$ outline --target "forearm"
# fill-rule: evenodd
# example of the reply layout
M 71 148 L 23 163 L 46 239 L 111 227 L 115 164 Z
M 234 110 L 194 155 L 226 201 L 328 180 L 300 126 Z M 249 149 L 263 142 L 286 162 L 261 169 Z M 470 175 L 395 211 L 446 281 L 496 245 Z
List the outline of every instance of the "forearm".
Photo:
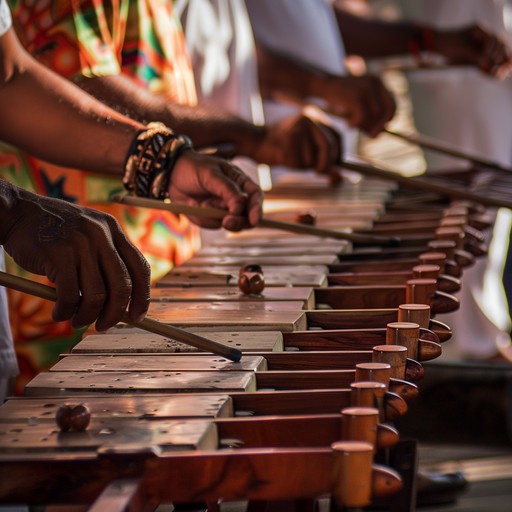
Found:
M 9 31 L 0 41 L 2 53 L 0 83 L 0 109 L 2 116 L 0 127 L 0 139 L 26 150 L 40 158 L 61 165 L 113 174 L 122 175 L 124 160 L 133 137 L 142 125 L 126 118 L 94 99 L 66 80 L 54 74 L 38 63 L 22 50 L 12 31 Z
M 196 147 L 203 147 L 225 143 L 235 144 L 237 153 L 251 156 L 254 144 L 258 141 L 262 133 L 262 128 L 209 104 L 194 106 L 179 105 L 163 95 L 154 94 L 145 90 L 128 77 L 121 75 L 90 78 L 82 78 L 76 83 L 82 88 L 116 110 L 142 122 L 161 121 L 177 133 L 186 134 L 192 139 Z
M 288 56 L 279 53 L 257 42 L 257 52 L 258 70 L 260 89 L 263 96 L 268 98 L 284 96 L 285 98 L 303 100 L 306 98 L 316 96 L 323 90 L 330 77 L 329 74 L 308 64 L 295 60 Z
M 409 53 L 411 49 L 411 44 L 415 36 L 415 26 L 410 22 L 386 22 L 379 20 L 355 15 L 347 12 L 334 1 L 333 6 L 338 24 L 347 54 L 359 55 L 368 58 L 375 58 L 396 55 L 401 55 Z

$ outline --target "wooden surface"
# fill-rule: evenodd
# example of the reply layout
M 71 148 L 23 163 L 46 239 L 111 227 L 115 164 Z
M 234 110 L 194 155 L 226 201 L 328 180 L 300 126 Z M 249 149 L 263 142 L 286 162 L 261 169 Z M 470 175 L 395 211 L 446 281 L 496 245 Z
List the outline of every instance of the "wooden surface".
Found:
M 156 302 L 183 302 L 187 301 L 196 302 L 226 302 L 230 301 L 235 302 L 250 302 L 255 300 L 278 301 L 303 301 L 303 309 L 314 309 L 314 296 L 312 287 L 302 287 L 298 286 L 288 287 L 266 287 L 260 295 L 246 295 L 239 291 L 237 287 L 221 286 L 213 287 L 166 288 L 152 288 L 151 293 L 151 301 Z
M 185 270 L 188 266 L 197 267 L 203 266 L 208 268 L 213 266 L 220 267 L 224 266 L 231 267 L 235 266 L 240 267 L 249 263 L 255 262 L 263 266 L 284 266 L 307 265 L 313 264 L 316 265 L 327 265 L 335 263 L 338 261 L 337 255 L 321 254 L 307 255 L 269 255 L 265 254 L 257 257 L 249 256 L 220 256 L 216 255 L 210 256 L 196 256 L 189 262 L 185 263 L 179 267 Z
M 138 393 L 181 393 L 254 391 L 260 389 L 290 390 L 295 389 L 347 389 L 355 379 L 355 370 L 305 370 L 298 372 L 283 371 L 245 372 L 214 372 L 184 371 L 176 372 L 153 370 L 146 368 L 136 371 L 122 371 L 115 369 L 111 371 L 52 371 L 39 373 L 26 387 L 26 396 L 39 396 L 72 395 L 81 396 L 93 393 L 133 392 Z M 136 366 L 135 360 L 130 366 Z
M 315 292 L 315 301 L 317 305 L 325 304 L 334 309 L 372 309 L 397 307 L 406 301 L 405 285 L 363 285 L 359 286 L 334 286 L 316 289 Z
M 71 355 L 63 356 L 56 364 L 51 367 L 50 371 L 70 372 L 83 371 L 100 372 L 109 371 L 132 372 L 155 371 L 205 372 L 252 371 L 265 371 L 267 367 L 264 357 L 245 355 L 237 364 L 222 357 L 198 354 L 175 357 L 171 354 L 167 356 L 161 355 L 131 355 Z
M 237 286 L 239 270 L 241 265 L 229 267 L 212 266 L 207 269 L 203 267 L 192 267 L 191 264 L 185 268 L 183 266 L 173 270 L 165 276 L 157 283 L 157 287 L 179 287 L 220 286 Z M 298 286 L 313 287 L 326 286 L 327 282 L 326 276 L 327 268 L 324 266 L 297 266 L 292 269 L 284 269 L 283 267 L 269 266 L 264 266 L 264 271 L 266 287 L 273 286 L 283 287 L 284 286 Z
M 299 301 L 274 301 L 260 300 L 254 295 L 253 300 L 241 301 L 215 301 L 211 302 L 201 301 L 196 302 L 192 301 L 180 302 L 176 301 L 166 302 L 151 302 L 148 312 L 149 317 L 159 317 L 169 311 L 211 311 L 250 312 L 266 312 L 287 311 L 300 312 L 303 308 L 303 302 Z
M 211 450 L 216 448 L 218 444 L 216 429 L 211 421 L 199 420 L 164 420 L 160 421 L 105 418 L 99 419 L 93 418 L 86 432 L 67 431 L 61 433 L 55 424 L 41 423 L 0 423 L 0 462 L 2 455 L 16 455 L 22 456 L 37 453 L 45 453 L 51 456 L 59 452 L 91 452 L 95 455 L 100 450 L 122 453 L 154 450 L 159 451 Z
M 249 311 L 239 310 L 172 310 L 164 307 L 157 311 L 152 308 L 159 305 L 154 303 L 148 315 L 152 319 L 179 327 L 199 327 L 209 330 L 219 330 L 234 329 L 242 331 L 247 330 L 268 330 L 285 332 L 296 330 L 304 330 L 306 326 L 306 316 L 304 312 L 299 310 L 293 311 L 279 311 L 253 310 Z
M 318 247 L 320 251 L 326 251 L 327 254 L 338 254 L 344 252 L 349 252 L 350 245 L 347 241 L 343 241 L 311 236 L 302 236 L 298 235 L 292 236 L 284 236 L 280 238 L 271 240 L 263 236 L 262 237 L 254 236 L 250 238 L 240 238 L 232 237 L 228 234 L 226 238 L 219 238 L 206 247 L 206 251 L 210 246 L 212 250 L 219 249 L 231 249 L 235 251 L 239 250 L 243 251 L 248 250 L 265 250 L 269 249 L 284 250 L 292 250 L 295 254 L 301 248 L 313 248 Z
M 337 255 L 347 251 L 347 243 L 341 242 L 337 245 L 331 244 L 325 246 L 323 242 L 319 244 L 311 244 L 311 240 L 307 240 L 301 245 L 281 245 L 275 244 L 243 246 L 231 245 L 212 245 L 204 247 L 198 252 L 198 256 L 205 257 L 236 257 L 257 258 L 263 256 L 281 256 L 286 257 L 290 256 L 305 255 L 315 257 L 318 255 Z
M 104 352 L 129 353 L 164 353 L 187 352 L 197 352 L 197 349 L 165 337 L 139 332 L 134 332 L 130 329 L 117 328 L 113 334 L 88 335 L 72 349 L 72 353 L 100 353 Z M 235 347 L 243 352 L 255 352 L 262 351 L 266 352 L 283 350 L 283 334 L 277 331 L 251 332 L 232 331 L 224 332 L 201 331 L 202 335 L 223 344 Z
M 150 423 L 142 444 L 131 444 L 131 438 L 114 441 L 112 453 L 102 447 L 93 457 L 101 458 L 100 464 L 69 463 L 69 454 L 57 451 L 52 455 L 51 474 L 42 476 L 38 464 L 30 468 L 15 465 L 12 477 L 24 482 L 27 491 L 43 500 L 47 494 L 63 502 L 68 495 L 89 497 L 113 477 L 123 477 L 127 471 L 142 478 L 141 486 L 149 496 L 161 501 L 199 501 L 209 498 L 256 497 L 260 499 L 310 497 L 331 491 L 332 473 L 332 454 L 306 448 L 310 442 L 325 443 L 343 436 L 337 430 L 338 418 L 251 418 L 252 415 L 331 414 L 350 404 L 351 393 L 348 389 L 355 378 L 354 363 L 371 361 L 371 352 L 356 349 L 342 354 L 349 344 L 366 336 L 365 348 L 382 342 L 382 328 L 351 335 L 305 329 L 312 326 L 347 325 L 368 326 L 371 313 L 362 314 L 332 311 L 302 311 L 305 304 L 311 304 L 311 287 L 326 286 L 327 265 L 346 253 L 347 244 L 330 244 L 320 251 L 318 239 L 307 239 L 313 250 L 301 250 L 296 237 L 274 233 L 265 246 L 254 250 L 244 243 L 254 234 L 243 233 L 235 240 L 243 249 L 233 252 L 229 242 L 190 261 L 187 268 L 175 270 L 160 283 L 169 287 L 155 290 L 149 315 L 170 324 L 198 329 L 205 336 L 243 351 L 256 350 L 257 356 L 246 356 L 236 364 L 208 355 L 172 354 L 178 350 L 188 350 L 163 337 L 133 334 L 121 327 L 110 334 L 90 337 L 78 345 L 71 356 L 64 357 L 48 372 L 38 375 L 27 387 L 27 394 L 40 397 L 47 407 L 33 405 L 35 432 L 39 444 L 51 423 L 47 418 L 54 412 L 57 401 L 94 401 L 93 432 L 101 422 L 113 429 L 122 417 L 129 427 L 137 417 L 140 429 Z M 188 449 L 215 450 L 218 445 L 234 446 L 237 450 L 190 453 L 183 458 L 165 452 L 173 441 L 160 441 L 158 434 L 174 421 L 171 417 L 178 408 L 183 419 L 194 407 L 190 405 L 168 405 L 169 394 L 197 399 L 200 394 L 206 396 L 216 397 L 210 404 L 198 405 L 197 416 L 204 417 L 230 413 L 240 417 L 227 421 L 216 421 L 215 426 L 220 435 L 208 437 L 209 445 L 189 435 Z M 263 261 L 268 297 L 279 297 L 278 301 L 235 297 L 239 265 Z M 345 192 L 336 191 L 332 197 L 347 199 L 339 211 L 359 213 L 382 210 L 381 197 L 387 197 L 391 188 L 381 186 L 374 197 L 360 192 L 357 205 Z M 309 286 L 309 296 L 286 293 L 289 289 L 271 287 L 291 284 Z M 283 342 L 282 335 L 306 333 L 301 347 Z M 58 486 L 67 473 L 86 484 L 79 488 Z M 280 446 L 267 452 L 270 443 L 284 443 L 298 447 L 296 452 L 283 451 Z M 396 310 L 377 313 L 379 322 L 385 317 L 396 321 Z M 0 492 L 7 496 L 15 493 L 8 483 L 0 483 Z M 233 329 L 237 332 L 222 333 L 222 339 L 214 338 L 210 331 Z M 303 352 L 271 352 L 278 348 L 302 348 Z M 253 329 L 268 329 L 269 337 L 258 336 L 268 333 L 251 333 Z M 187 299 L 179 299 L 176 286 L 190 287 L 180 291 Z M 238 449 L 238 434 L 245 446 Z M 327 208 L 328 201 L 321 201 L 320 208 Z M 371 468 L 365 467 L 366 474 L 372 474 Z M 305 352 L 316 348 L 324 352 Z M 249 446 L 260 447 L 252 453 Z M 215 405 L 222 404 L 222 413 Z
M 165 371 L 167 372 L 97 372 L 93 373 L 81 372 L 42 372 L 26 385 L 25 391 L 27 396 L 38 396 L 87 395 L 93 393 L 128 393 L 136 390 L 147 393 L 167 393 L 210 392 L 214 390 L 221 393 L 231 391 L 255 391 L 256 387 L 255 373 L 251 372 L 190 372 L 186 373 Z
M 239 363 L 231 363 L 227 361 L 219 363 L 215 356 L 197 354 L 193 358 L 186 353 L 176 354 L 157 354 L 138 354 L 134 357 L 123 353 L 116 353 L 114 349 L 107 355 L 92 354 L 72 355 L 65 355 L 50 369 L 58 371 L 115 371 L 118 365 L 132 365 L 131 360 L 138 360 L 141 370 L 147 365 L 147 369 L 155 370 L 168 365 L 173 365 L 173 370 L 194 371 L 216 371 L 220 369 L 224 371 L 252 371 L 281 370 L 295 371 L 306 370 L 341 369 L 353 369 L 356 363 L 372 360 L 372 349 L 366 349 L 346 351 L 338 350 L 313 351 L 308 349 L 300 351 L 290 350 L 283 352 L 261 352 L 256 355 L 245 355 Z M 213 365 L 208 364 L 211 360 Z
M 21 398 L 9 400 L 0 407 L 0 423 L 22 422 L 55 423 L 55 415 L 59 406 L 84 404 L 90 411 L 93 418 L 164 419 L 211 418 L 233 416 L 233 404 L 228 395 L 214 394 L 188 395 L 169 395 L 164 398 L 147 395 L 114 395 L 82 397 L 79 401 L 72 398 Z
M 109 483 L 114 478 L 137 475 L 141 478 L 141 484 L 147 495 L 160 502 L 202 502 L 206 500 L 216 500 L 220 495 L 227 500 L 248 499 L 295 499 L 321 495 L 331 490 L 331 462 L 332 454 L 330 448 L 310 449 L 272 449 L 249 450 L 191 453 L 180 455 L 176 453 L 158 457 L 143 456 L 133 457 L 131 465 L 127 465 L 125 457 L 119 457 L 104 465 L 98 464 L 95 459 L 81 460 L 79 464 L 74 459 L 53 457 L 51 465 L 46 461 L 32 461 L 30 465 L 10 464 L 10 478 L 0 480 L 0 494 L 10 502 L 49 503 L 68 503 L 73 502 L 90 503 Z M 198 471 L 198 467 L 205 471 Z

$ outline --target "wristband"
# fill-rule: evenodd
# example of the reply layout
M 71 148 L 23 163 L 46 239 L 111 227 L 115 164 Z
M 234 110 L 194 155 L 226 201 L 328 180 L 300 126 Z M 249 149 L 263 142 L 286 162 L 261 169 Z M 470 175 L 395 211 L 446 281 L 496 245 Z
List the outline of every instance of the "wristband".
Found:
M 168 186 L 173 168 L 178 158 L 185 151 L 192 148 L 192 142 L 187 136 L 175 134 L 167 127 L 161 123 L 150 123 L 146 128 L 138 132 L 130 146 L 124 167 L 123 184 L 128 191 L 138 196 L 159 199 L 164 199 L 167 195 Z
M 413 55 L 421 63 L 421 54 L 427 52 L 435 52 L 436 48 L 435 41 L 435 31 L 430 27 L 418 24 L 413 24 L 411 38 L 409 44 L 409 53 Z

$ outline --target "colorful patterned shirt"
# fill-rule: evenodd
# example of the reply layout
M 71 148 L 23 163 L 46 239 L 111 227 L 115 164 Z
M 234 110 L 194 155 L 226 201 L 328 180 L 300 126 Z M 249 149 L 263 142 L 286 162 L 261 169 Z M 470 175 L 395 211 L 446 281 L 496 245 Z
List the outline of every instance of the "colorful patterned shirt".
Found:
M 164 94 L 172 101 L 184 104 L 196 104 L 196 97 L 193 76 L 180 25 L 173 15 L 172 1 L 158 0 L 10 0 L 14 26 L 23 44 L 36 59 L 66 78 L 96 77 L 123 74 L 129 76 L 142 86 L 155 93 Z M 110 203 L 111 195 L 122 191 L 121 180 L 99 174 L 66 169 L 48 164 L 5 144 L 0 144 L 0 174 L 10 181 L 40 194 L 86 205 L 113 214 L 118 220 L 133 243 L 141 249 L 151 265 L 153 279 L 157 279 L 169 271 L 172 266 L 188 259 L 199 248 L 199 232 L 187 219 L 166 212 L 126 207 Z M 21 369 L 29 375 L 48 366 L 58 353 L 69 348 L 70 341 L 77 341 L 78 335 L 67 322 L 56 324 L 51 321 L 52 304 L 13 291 L 9 294 L 11 321 Z M 12 260 L 8 263 L 10 272 L 15 270 Z M 16 272 L 23 275 L 23 271 L 18 268 Z

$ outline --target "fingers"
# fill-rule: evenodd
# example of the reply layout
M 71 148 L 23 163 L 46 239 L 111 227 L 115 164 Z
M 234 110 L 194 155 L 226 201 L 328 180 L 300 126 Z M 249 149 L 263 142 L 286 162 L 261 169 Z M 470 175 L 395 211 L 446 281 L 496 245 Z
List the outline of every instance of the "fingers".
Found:
M 113 243 L 110 225 L 113 221 L 110 216 L 100 215 L 98 220 L 90 219 L 87 225 L 87 237 L 81 236 L 75 240 L 76 254 L 76 263 L 79 279 L 79 284 L 82 296 L 77 308 L 71 319 L 73 327 L 80 327 L 96 322 L 97 330 L 104 330 L 118 323 L 122 318 L 130 299 L 132 288 L 130 277 L 126 267 Z
M 57 301 L 53 311 L 53 317 L 56 322 L 71 319 L 72 326 L 76 328 L 82 327 L 96 322 L 96 328 L 100 331 L 108 329 L 121 321 L 129 303 L 130 305 L 130 319 L 135 320 L 141 319 L 147 311 L 149 303 L 150 272 L 148 264 L 142 255 L 127 239 L 114 219 L 103 214 L 95 213 L 84 224 L 81 229 L 74 234 L 72 245 L 68 250 L 65 259 L 59 254 L 57 271 L 46 271 L 48 276 L 52 276 L 56 286 Z
M 478 26 L 469 29 L 469 38 L 473 47 L 474 57 L 475 64 L 484 72 L 494 76 L 503 75 L 509 72 L 512 60 L 511 51 L 504 41 L 495 35 L 490 33 Z
M 129 275 L 129 279 L 131 282 L 131 296 L 129 306 L 129 316 L 132 321 L 141 321 L 145 316 L 149 307 L 150 297 L 150 274 L 151 272 L 149 264 L 140 251 L 131 244 L 121 229 L 117 222 L 113 221 L 115 225 L 111 226 L 113 241 Z M 116 323 L 120 319 L 116 319 L 112 322 Z M 96 326 L 99 329 L 97 322 Z
M 502 67 L 510 64 L 511 61 L 510 54 L 506 46 L 496 37 L 492 37 L 484 52 L 484 60 L 486 61 L 484 65 L 492 75 L 497 74 Z
M 263 193 L 259 186 L 247 177 L 242 184 L 242 190 L 247 196 L 247 204 L 246 209 L 250 227 L 256 226 L 260 221 L 262 217 L 263 199 Z
M 229 230 L 236 231 L 257 224 L 261 215 L 261 191 L 257 185 L 237 167 L 224 160 L 203 155 L 190 151 L 180 157 L 174 168 L 169 189 L 169 196 L 173 201 L 186 203 L 192 205 L 206 206 L 228 210 L 228 214 L 223 218 L 221 222 L 217 219 L 208 219 L 204 217 L 189 217 L 193 222 L 203 227 L 215 229 L 222 226 Z
M 314 167 L 316 171 L 321 174 L 330 174 L 333 167 L 339 160 L 341 153 L 341 139 L 335 132 L 325 125 L 321 123 L 311 121 L 311 135 L 316 149 Z
M 337 115 L 340 111 L 351 127 L 359 128 L 372 137 L 377 135 L 384 129 L 387 122 L 393 118 L 396 110 L 396 104 L 392 94 L 386 88 L 380 79 L 375 76 L 366 75 L 358 77 L 338 77 L 333 90 L 337 91 L 330 101 L 330 111 Z
M 394 116 L 397 108 L 395 99 L 392 93 L 380 83 L 379 92 L 379 100 L 382 107 L 382 115 L 379 121 L 380 123 L 380 128 L 376 135 L 385 128 L 385 126 Z
M 324 148 L 317 151 L 317 165 L 314 167 L 317 172 L 328 176 L 330 186 L 334 187 L 339 185 L 341 182 L 341 178 L 337 166 L 342 159 L 343 151 L 343 141 L 340 133 L 321 123 L 317 123 L 317 127 L 328 142 L 327 152 Z
M 396 104 L 392 94 L 388 91 L 377 77 L 366 77 L 368 80 L 369 87 L 366 91 L 366 97 L 365 101 L 367 105 L 367 114 L 365 120 L 361 126 L 368 135 L 373 137 L 379 134 L 384 128 L 387 122 L 393 118 L 396 110 Z
M 100 263 L 97 257 L 96 250 L 92 250 L 87 257 L 81 258 L 78 262 L 78 267 L 79 283 L 82 297 L 79 304 L 74 314 L 71 319 L 72 327 L 79 328 L 91 324 L 97 320 L 102 313 L 107 301 L 107 285 L 104 280 L 100 267 Z
M 222 226 L 226 229 L 233 231 L 239 231 L 245 228 L 256 225 L 259 221 L 261 217 L 262 201 L 262 193 L 259 187 L 248 177 L 243 172 L 227 163 L 226 163 L 224 167 L 224 172 L 235 182 L 236 186 L 239 191 L 239 195 L 228 198 L 226 203 L 229 214 L 223 219 Z
M 79 282 L 77 269 L 72 258 L 64 255 L 62 250 L 57 272 L 47 269 L 46 274 L 54 283 L 56 287 L 57 300 L 52 312 L 52 319 L 57 322 L 68 320 L 73 316 L 80 302 L 81 298 Z

